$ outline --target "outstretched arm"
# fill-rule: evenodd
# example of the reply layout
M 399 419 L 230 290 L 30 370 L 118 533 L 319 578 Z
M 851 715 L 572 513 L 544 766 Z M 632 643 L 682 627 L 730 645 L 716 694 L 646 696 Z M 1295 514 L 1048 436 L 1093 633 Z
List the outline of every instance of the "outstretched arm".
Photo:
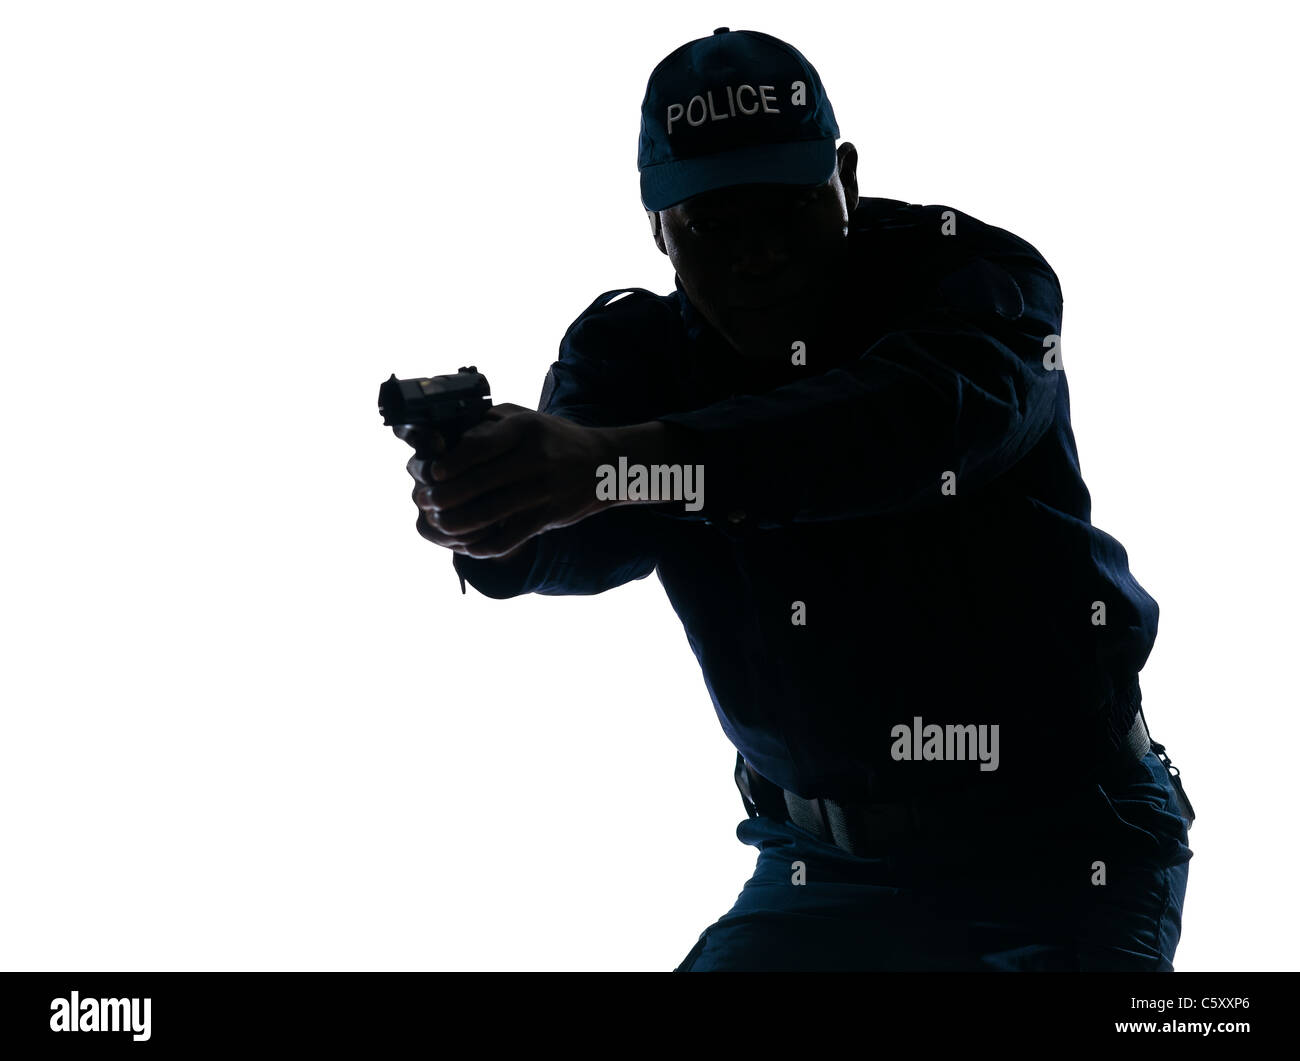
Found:
M 430 487 L 424 517 L 432 535 L 459 537 L 454 564 L 459 576 L 489 596 L 501 598 L 532 592 L 547 594 L 593 594 L 647 575 L 654 569 L 665 524 L 651 509 L 596 499 L 597 467 L 644 450 L 649 437 L 661 433 L 662 425 L 612 426 L 637 420 L 637 403 L 647 398 L 644 380 L 637 376 L 646 359 L 631 356 L 632 347 L 647 337 L 632 333 L 618 317 L 601 312 L 614 293 L 604 293 L 571 325 L 560 345 L 560 358 L 549 371 L 537 413 L 511 404 L 495 406 L 485 422 L 466 434 L 456 450 L 415 476 Z

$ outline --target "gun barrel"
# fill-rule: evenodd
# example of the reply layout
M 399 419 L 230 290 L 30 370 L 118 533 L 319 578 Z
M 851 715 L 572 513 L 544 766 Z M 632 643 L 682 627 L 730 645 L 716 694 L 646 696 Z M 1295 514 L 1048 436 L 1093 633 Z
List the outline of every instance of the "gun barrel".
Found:
M 379 410 L 386 426 L 398 424 L 418 424 L 456 417 L 469 411 L 483 412 L 491 406 L 489 385 L 485 377 L 472 366 L 452 374 L 401 380 L 394 374 L 382 384 L 379 393 Z
M 378 402 L 379 411 L 385 425 L 394 427 L 404 425 L 438 432 L 449 448 L 468 429 L 478 423 L 492 405 L 488 380 L 473 366 L 461 368 L 457 373 L 402 380 L 394 374 L 380 386 Z

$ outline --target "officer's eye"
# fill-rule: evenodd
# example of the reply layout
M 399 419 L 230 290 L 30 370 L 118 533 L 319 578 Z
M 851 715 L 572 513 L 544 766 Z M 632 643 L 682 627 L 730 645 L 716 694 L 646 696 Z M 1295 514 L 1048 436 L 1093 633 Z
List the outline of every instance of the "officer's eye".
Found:
M 714 234 L 721 230 L 721 226 L 717 221 L 712 219 L 702 218 L 688 222 L 688 228 L 693 234 L 700 235 L 705 235 Z

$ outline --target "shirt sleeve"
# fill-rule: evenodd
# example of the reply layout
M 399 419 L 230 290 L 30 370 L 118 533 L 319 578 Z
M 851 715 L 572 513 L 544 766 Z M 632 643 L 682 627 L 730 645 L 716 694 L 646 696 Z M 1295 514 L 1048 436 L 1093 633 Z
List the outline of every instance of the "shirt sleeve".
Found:
M 855 358 L 811 378 L 755 395 L 739 396 L 696 410 L 657 417 L 681 432 L 681 451 L 707 472 L 701 516 L 766 526 L 901 513 L 941 505 L 949 494 L 976 492 L 1012 467 L 1044 436 L 1055 418 L 1059 363 L 1048 359 L 1061 328 L 1062 298 L 1058 278 L 1044 260 L 1025 242 L 1014 248 L 983 253 L 946 272 Z
M 646 506 L 621 506 L 601 511 L 579 522 L 535 536 L 510 561 L 494 562 L 453 553 L 453 565 L 461 580 L 462 592 L 467 582 L 486 596 L 502 599 L 529 593 L 548 595 L 592 595 L 649 575 L 655 568 L 665 526 L 664 517 Z M 642 319 L 649 302 L 634 302 L 643 291 L 632 288 L 632 295 L 619 301 L 620 290 L 603 293 L 574 321 L 561 341 L 558 360 L 549 368 L 537 410 L 590 427 L 624 426 L 649 420 L 644 403 L 651 400 L 650 381 L 637 347 L 654 333 Z M 613 307 L 628 302 L 621 311 Z

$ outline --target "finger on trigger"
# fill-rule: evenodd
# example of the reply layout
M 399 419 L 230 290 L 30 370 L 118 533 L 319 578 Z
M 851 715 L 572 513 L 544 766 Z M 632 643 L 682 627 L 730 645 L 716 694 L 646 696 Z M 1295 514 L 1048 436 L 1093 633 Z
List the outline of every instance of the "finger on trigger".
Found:
M 414 455 L 407 461 L 406 468 L 408 472 L 417 483 L 425 485 L 429 485 L 425 467 L 426 461 L 418 456 Z
M 430 471 L 435 481 L 441 481 L 461 474 L 468 469 L 492 460 L 514 448 L 519 440 L 519 428 L 509 420 L 492 422 L 482 421 L 464 434 L 454 452 L 436 462 Z

